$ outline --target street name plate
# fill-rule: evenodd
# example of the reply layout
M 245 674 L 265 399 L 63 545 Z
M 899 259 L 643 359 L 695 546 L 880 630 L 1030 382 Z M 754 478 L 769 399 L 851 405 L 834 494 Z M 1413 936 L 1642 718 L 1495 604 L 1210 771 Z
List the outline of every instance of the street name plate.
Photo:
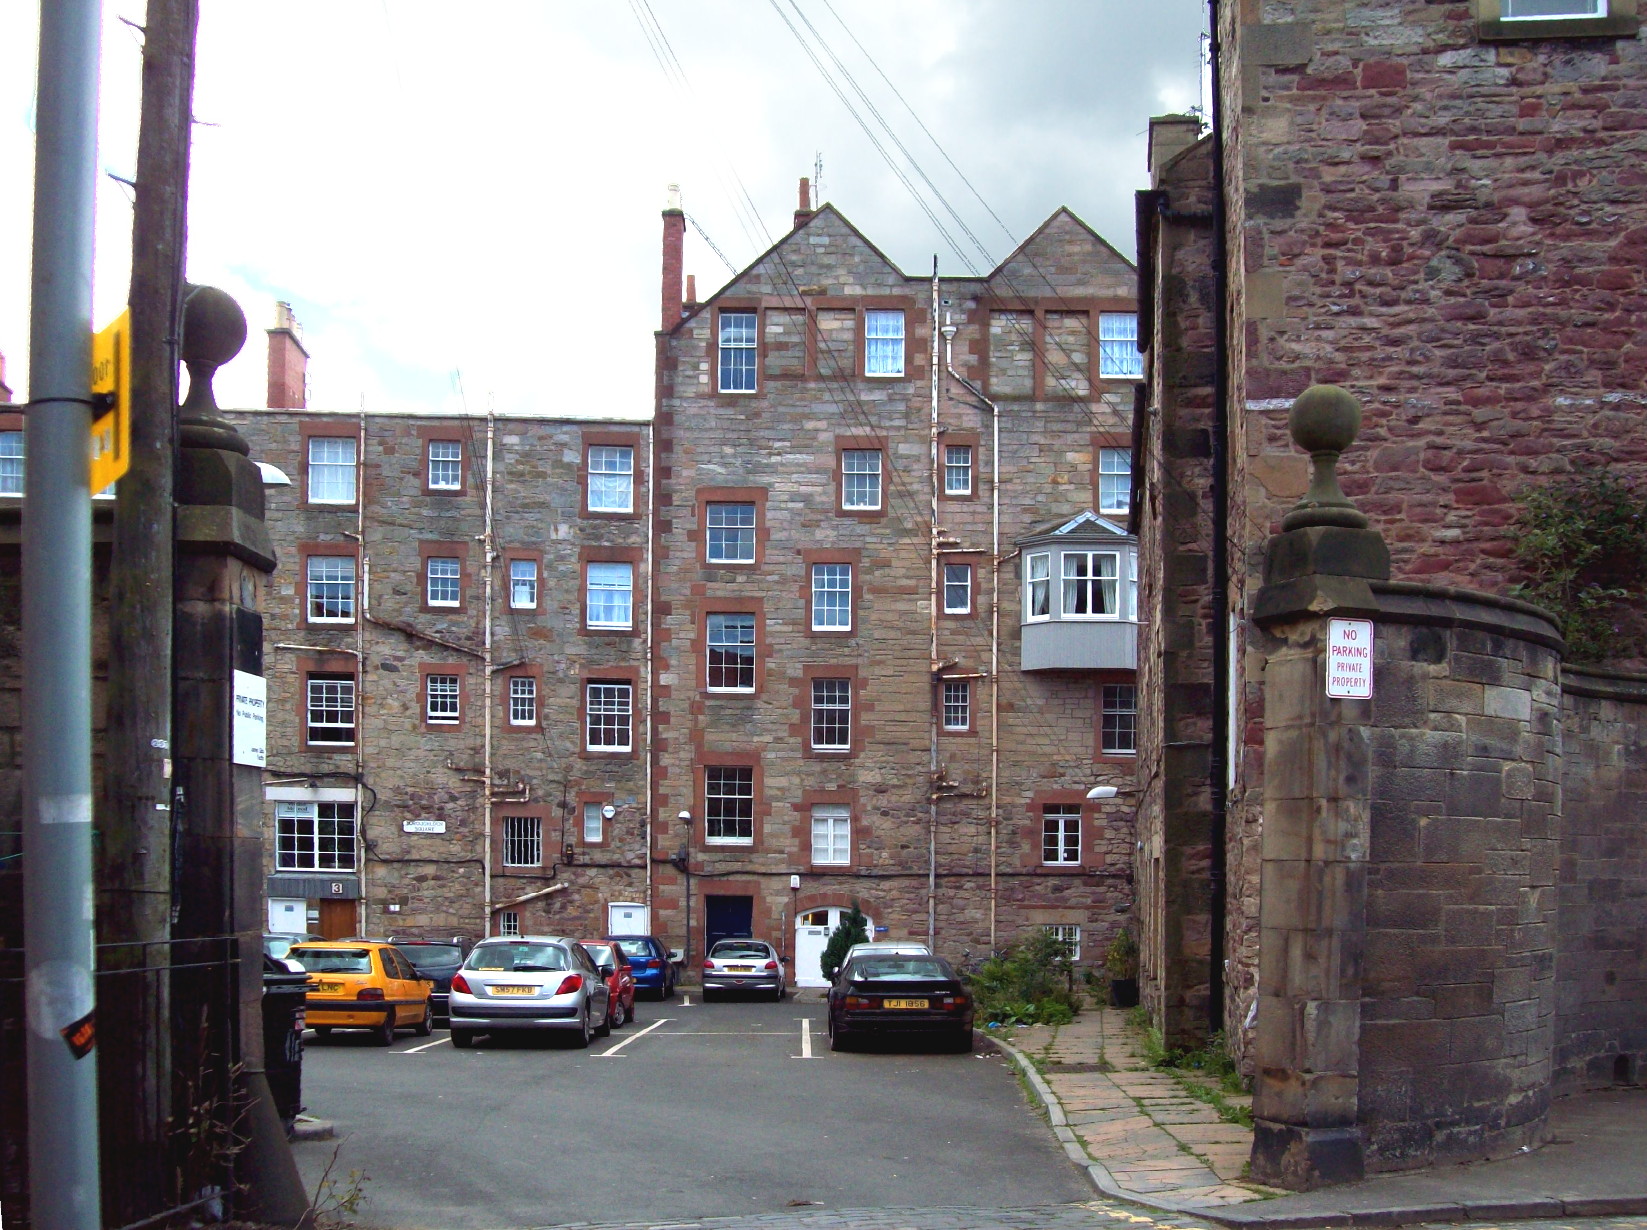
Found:
M 1329 619 L 1329 627 L 1326 694 L 1329 698 L 1356 699 L 1370 699 L 1373 694 L 1373 655 L 1374 625 L 1371 620 Z
M 405 820 L 402 824 L 403 832 L 415 834 L 445 834 L 447 826 L 445 820 L 425 820 Z

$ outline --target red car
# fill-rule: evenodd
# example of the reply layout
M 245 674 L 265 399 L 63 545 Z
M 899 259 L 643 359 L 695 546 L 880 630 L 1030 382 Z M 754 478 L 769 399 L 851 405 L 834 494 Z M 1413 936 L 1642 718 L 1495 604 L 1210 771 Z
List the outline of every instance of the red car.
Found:
M 629 959 L 620 945 L 608 940 L 595 941 L 579 941 L 606 980 L 609 988 L 607 1026 L 616 1027 L 635 1021 L 635 980 Z

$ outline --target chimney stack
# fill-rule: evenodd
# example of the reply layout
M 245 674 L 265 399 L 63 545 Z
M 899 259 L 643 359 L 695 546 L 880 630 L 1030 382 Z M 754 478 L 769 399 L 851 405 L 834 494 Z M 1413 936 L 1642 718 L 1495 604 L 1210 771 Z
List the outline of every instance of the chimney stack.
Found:
M 814 213 L 811 202 L 810 179 L 802 176 L 799 181 L 798 196 L 798 204 L 794 216 L 794 228 L 798 229 L 812 217 Z
M 1172 159 L 1199 139 L 1201 134 L 1201 122 L 1198 116 L 1183 114 L 1151 117 L 1148 128 L 1148 167 L 1152 184 L 1157 184 L 1160 170 Z
M 276 326 L 268 330 L 267 407 L 272 408 L 306 409 L 306 369 L 308 354 L 300 339 L 301 329 L 288 302 L 276 302 Z
M 670 185 L 667 206 L 663 213 L 661 288 L 661 329 L 666 332 L 672 330 L 682 319 L 682 285 L 684 254 L 685 216 L 680 204 L 679 185 Z
M 686 277 L 686 297 L 683 311 L 692 311 L 698 306 L 698 302 L 695 280 L 695 275 L 689 274 Z

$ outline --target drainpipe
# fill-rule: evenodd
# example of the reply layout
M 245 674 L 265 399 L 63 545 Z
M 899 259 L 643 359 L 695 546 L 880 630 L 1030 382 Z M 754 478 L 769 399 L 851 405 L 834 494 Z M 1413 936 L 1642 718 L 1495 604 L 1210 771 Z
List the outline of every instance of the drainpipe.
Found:
M 945 344 L 945 370 L 991 412 L 991 471 L 992 526 L 991 549 L 990 715 L 989 848 L 989 932 L 991 953 L 998 951 L 997 930 L 999 805 L 999 672 L 1000 616 L 999 583 L 1001 558 L 1000 545 L 1000 432 L 999 407 L 953 367 L 952 344 L 957 329 L 947 319 L 942 331 Z
M 363 394 L 360 401 L 357 444 L 357 480 L 356 484 L 357 530 L 355 535 L 361 551 L 361 606 L 355 629 L 357 669 L 355 751 L 355 809 L 357 841 L 362 847 L 357 861 L 359 892 L 356 934 L 363 935 L 371 933 L 367 919 L 368 899 L 368 864 L 360 837 L 365 831 L 364 783 L 366 770 L 365 724 L 367 663 L 365 637 L 370 598 L 369 556 L 364 535 L 366 499 L 365 493 L 367 425 L 365 399 Z
M 645 897 L 649 934 L 656 934 L 653 910 L 654 877 L 651 843 L 653 832 L 653 785 L 655 729 L 653 723 L 653 676 L 654 628 L 651 613 L 655 592 L 654 558 L 656 501 L 656 462 L 655 431 L 653 425 L 647 425 L 647 502 L 645 560 L 647 583 L 647 614 L 644 638 L 644 694 L 646 698 L 645 728 L 647 735 L 644 775 L 643 820 L 643 859 L 645 867 Z
M 489 399 L 487 415 L 486 465 L 482 545 L 484 558 L 483 633 L 483 799 L 483 935 L 491 936 L 493 916 L 491 870 L 493 815 L 493 771 L 492 756 L 493 734 L 493 621 L 495 544 L 493 495 L 495 439 L 495 408 Z
M 1216 312 L 1214 318 L 1215 392 L 1211 468 L 1213 528 L 1212 585 L 1219 625 L 1212 630 L 1212 724 L 1208 774 L 1211 809 L 1208 1030 L 1217 1033 L 1224 1026 L 1224 1006 L 1227 888 L 1227 797 L 1230 726 L 1229 702 L 1231 670 L 1229 633 L 1228 456 L 1230 377 L 1228 358 L 1229 341 L 1228 208 L 1225 187 L 1225 141 L 1221 81 L 1220 0 L 1209 0 L 1214 197 L 1214 268 Z
M 929 438 L 931 477 L 929 551 L 929 676 L 934 690 L 929 715 L 929 777 L 927 786 L 929 841 L 927 897 L 927 942 L 929 949 L 936 950 L 936 845 L 938 821 L 938 803 L 935 787 L 939 772 L 939 748 L 938 731 L 942 699 L 936 668 L 939 661 L 938 642 L 939 578 L 939 369 L 939 332 L 936 326 L 939 303 L 938 263 L 935 255 L 933 262 L 929 324 L 931 338 L 930 371 L 930 415 Z

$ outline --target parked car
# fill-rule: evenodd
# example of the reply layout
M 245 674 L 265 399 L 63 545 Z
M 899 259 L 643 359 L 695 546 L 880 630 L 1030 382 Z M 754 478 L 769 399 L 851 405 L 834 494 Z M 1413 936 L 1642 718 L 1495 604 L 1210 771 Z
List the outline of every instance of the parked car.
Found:
M 620 946 L 629 959 L 637 989 L 653 991 L 660 1001 L 674 997 L 678 977 L 674 954 L 657 937 L 648 935 L 613 935 L 606 938 Z
M 477 943 L 450 982 L 449 1014 L 452 1045 L 459 1048 L 470 1047 L 477 1035 L 527 1031 L 570 1032 L 576 1045 L 587 1046 L 592 1036 L 608 1034 L 609 988 L 587 951 L 574 939 L 552 936 L 491 937 Z
M 397 938 L 392 942 L 411 963 L 419 976 L 433 982 L 431 1005 L 436 1024 L 446 1025 L 449 1020 L 449 993 L 451 978 L 461 966 L 468 946 L 465 941 L 457 938 L 449 941 Z
M 263 947 L 265 955 L 281 960 L 287 959 L 291 947 L 295 944 L 322 940 L 323 936 L 312 934 L 263 933 Z
M 974 1007 L 970 992 L 947 961 L 932 955 L 861 954 L 844 963 L 828 993 L 828 1033 L 832 1051 L 847 1050 L 858 1039 L 876 1035 L 925 1034 L 937 1037 L 958 1052 L 971 1051 Z
M 786 990 L 784 964 L 776 949 L 770 944 L 761 940 L 743 938 L 717 940 L 704 960 L 702 973 L 703 997 L 708 1000 L 712 992 L 731 990 L 771 992 L 775 1000 L 782 1000 Z
M 629 959 L 620 946 L 612 941 L 586 941 L 581 942 L 607 983 L 609 994 L 607 1021 L 609 1028 L 621 1026 L 635 1019 L 634 1005 L 636 992 L 636 984 Z
M 432 1033 L 431 982 L 419 978 L 414 968 L 391 944 L 372 941 L 312 941 L 293 945 L 288 953 L 311 977 L 307 1000 L 307 1023 L 322 1039 L 338 1028 L 370 1030 L 379 1045 L 391 1045 L 397 1028 L 411 1027 L 420 1037 Z

